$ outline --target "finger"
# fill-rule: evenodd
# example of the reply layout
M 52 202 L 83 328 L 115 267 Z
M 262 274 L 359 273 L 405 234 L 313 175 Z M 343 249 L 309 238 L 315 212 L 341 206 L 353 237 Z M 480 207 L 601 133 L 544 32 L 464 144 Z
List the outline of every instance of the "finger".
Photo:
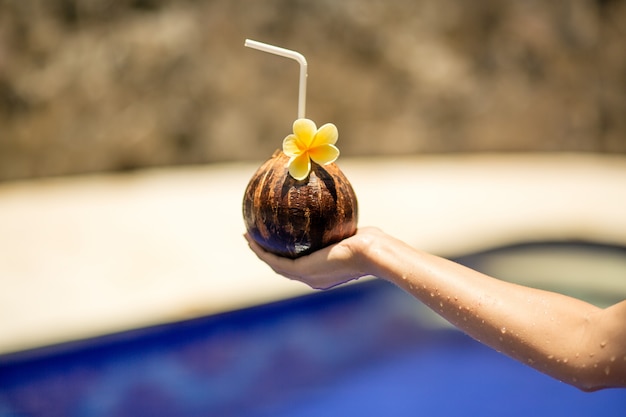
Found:
M 287 258 L 278 256 L 267 251 L 254 241 L 247 232 L 244 236 L 248 242 L 250 248 L 260 260 L 264 262 L 277 273 L 291 279 L 300 280 L 300 276 L 297 272 L 294 260 Z
M 247 233 L 243 235 L 247 241 L 250 248 L 257 256 L 263 260 L 265 260 L 266 256 L 271 254 L 264 249 Z
M 246 239 L 251 250 L 262 260 L 266 262 L 273 261 L 274 255 L 264 249 L 256 242 L 252 239 L 250 235 L 246 233 L 244 236 Z

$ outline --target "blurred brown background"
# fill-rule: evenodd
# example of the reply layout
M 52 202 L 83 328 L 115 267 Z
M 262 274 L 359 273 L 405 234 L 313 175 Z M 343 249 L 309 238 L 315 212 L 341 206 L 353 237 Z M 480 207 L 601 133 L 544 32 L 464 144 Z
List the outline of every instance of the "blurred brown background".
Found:
M 626 2 L 617 0 L 516 1 L 406 0 L 369 1 L 301 0 L 0 0 L 0 180 L 135 169 L 146 167 L 264 159 L 280 146 L 297 114 L 298 63 L 245 48 L 242 43 L 249 38 L 296 50 L 306 55 L 309 65 L 307 116 L 320 124 L 333 121 L 340 129 L 339 146 L 345 156 L 454 152 L 529 151 L 626 153 Z

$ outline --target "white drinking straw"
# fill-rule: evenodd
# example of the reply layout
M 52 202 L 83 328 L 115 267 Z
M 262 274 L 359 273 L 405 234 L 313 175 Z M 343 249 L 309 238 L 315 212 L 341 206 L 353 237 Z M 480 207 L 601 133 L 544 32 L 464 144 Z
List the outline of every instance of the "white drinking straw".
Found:
M 244 45 L 251 48 L 296 60 L 300 65 L 299 93 L 298 110 L 298 118 L 305 118 L 306 89 L 307 73 L 307 62 L 304 56 L 298 52 L 260 42 L 248 39 L 246 39 Z

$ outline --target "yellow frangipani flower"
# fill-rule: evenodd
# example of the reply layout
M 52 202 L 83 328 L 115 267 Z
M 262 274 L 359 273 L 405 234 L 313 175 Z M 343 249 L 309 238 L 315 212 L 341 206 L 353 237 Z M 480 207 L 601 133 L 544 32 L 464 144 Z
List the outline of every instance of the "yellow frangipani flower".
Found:
M 331 123 L 326 124 L 317 129 L 316 124 L 311 120 L 302 118 L 295 121 L 293 125 L 293 134 L 288 135 L 283 142 L 283 151 L 290 159 L 288 163 L 289 171 L 290 175 L 297 180 L 302 180 L 308 177 L 311 167 L 311 160 L 320 165 L 325 165 L 333 162 L 339 157 L 339 151 L 335 144 L 338 138 L 338 131 L 335 125 Z

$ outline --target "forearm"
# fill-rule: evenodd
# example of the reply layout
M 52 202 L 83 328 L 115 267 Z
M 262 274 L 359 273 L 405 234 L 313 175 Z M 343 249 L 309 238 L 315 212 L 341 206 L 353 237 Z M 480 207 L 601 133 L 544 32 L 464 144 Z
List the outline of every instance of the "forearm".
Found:
M 294 260 L 277 256 L 263 250 L 247 235 L 248 242 L 255 253 L 278 273 L 305 283 L 314 288 L 326 289 L 366 275 L 373 275 L 391 282 L 403 288 L 453 324 L 476 339 L 514 358 L 554 377 L 585 390 L 591 390 L 606 387 L 626 387 L 626 300 L 604 310 L 579 300 L 558 294 L 521 286 L 496 279 L 442 258 L 415 249 L 375 228 L 360 228 L 356 235 L 309 255 Z
M 595 379 L 606 380 L 606 370 L 615 354 L 610 355 L 594 345 L 590 324 L 603 310 L 584 302 L 558 294 L 521 286 L 496 279 L 442 258 L 419 251 L 387 235 L 382 234 L 379 238 L 371 242 L 363 252 L 364 263 L 372 274 L 402 287 L 450 322 L 474 338 L 514 358 L 554 377 L 582 388 L 596 385 Z

